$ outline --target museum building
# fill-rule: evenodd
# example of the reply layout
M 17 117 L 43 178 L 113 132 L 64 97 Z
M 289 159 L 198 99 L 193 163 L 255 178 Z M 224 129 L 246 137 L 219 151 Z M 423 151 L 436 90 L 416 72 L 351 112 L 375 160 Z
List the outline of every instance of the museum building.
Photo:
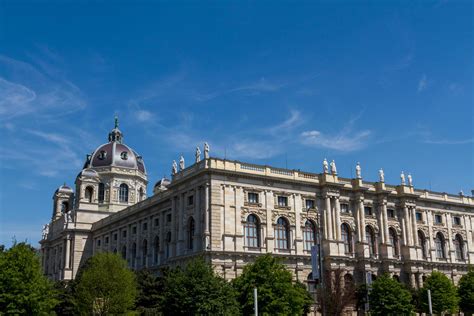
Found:
M 357 164 L 354 179 L 339 177 L 335 163 L 324 160 L 320 174 L 227 160 L 209 156 L 209 146 L 205 143 L 202 160 L 200 148 L 196 149 L 195 162 L 187 168 L 182 157 L 178 164 L 173 162 L 171 180 L 163 178 L 154 185 L 152 194 L 147 196 L 147 174 L 143 158 L 123 142 L 123 136 L 116 119 L 115 128 L 108 134 L 108 142 L 98 147 L 86 160 L 75 181 L 75 189 L 63 184 L 55 192 L 51 222 L 43 226 L 43 236 L 40 242 L 44 273 L 53 280 L 71 280 L 85 261 L 96 252 L 109 251 L 121 255 L 132 269 L 147 268 L 157 272 L 161 267 L 182 265 L 194 257 L 203 256 L 225 279 L 231 279 L 241 274 L 244 266 L 261 254 L 270 253 L 279 258 L 292 272 L 295 279 L 304 282 L 312 279 L 311 250 L 313 245 L 321 245 L 321 262 L 325 272 L 343 269 L 346 279 L 367 283 L 385 272 L 414 287 L 421 287 L 425 277 L 434 270 L 442 271 L 456 283 L 474 260 L 474 197 L 462 194 L 455 195 L 414 188 L 411 175 L 400 174 L 400 185 L 385 184 L 383 170 L 379 170 L 379 182 L 363 181 L 361 166 Z

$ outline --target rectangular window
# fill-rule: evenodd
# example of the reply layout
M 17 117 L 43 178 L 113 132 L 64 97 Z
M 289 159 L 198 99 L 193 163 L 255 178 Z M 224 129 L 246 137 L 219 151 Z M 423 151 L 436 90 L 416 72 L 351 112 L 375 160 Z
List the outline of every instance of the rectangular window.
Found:
M 123 233 L 122 234 L 123 238 L 126 238 L 127 236 L 127 231 L 125 230 L 121 232 Z
M 147 222 L 143 223 L 143 230 L 146 231 L 147 229 L 147 223 L 145 223 Z
M 421 222 L 423 221 L 422 214 L 421 212 L 417 212 L 415 213 L 416 219 L 417 222 Z
M 278 196 L 278 206 L 283 207 L 284 207 L 288 206 L 288 197 L 284 196 Z
M 117 241 L 118 237 L 117 233 L 115 233 L 113 239 L 114 237 L 114 241 Z
M 109 236 L 105 237 L 105 243 L 108 244 L 109 242 L 109 237 L 107 237 Z
M 132 234 L 136 234 L 137 232 L 137 227 L 135 226 L 133 227 L 132 228 Z
M 315 207 L 315 200 L 311 199 L 306 199 L 305 201 L 306 209 L 314 209 Z
M 372 208 L 373 207 L 364 207 L 364 212 L 366 216 L 371 216 L 373 215 Z
M 189 196 L 188 197 L 188 206 L 189 206 L 194 204 L 194 197 L 195 196 L 191 195 Z
M 343 204 L 340 204 L 340 208 L 342 213 L 350 213 L 349 209 L 349 205 L 345 203 L 341 203 Z
M 456 216 L 454 217 L 453 218 L 453 224 L 456 225 L 460 226 L 461 224 L 461 218 Z
M 435 224 L 442 224 L 442 216 L 440 215 L 435 215 Z
M 97 246 L 100 247 L 101 245 L 101 241 L 99 238 L 97 241 Z
M 166 216 L 167 222 L 171 222 L 172 216 L 171 218 L 171 214 L 167 214 Z
M 256 193 L 248 193 L 248 202 L 251 203 L 255 204 L 259 203 L 259 195 Z
M 395 218 L 395 210 L 391 209 L 387 209 L 387 214 L 388 218 Z
M 159 226 L 159 218 L 155 218 L 154 221 L 154 226 L 157 227 Z

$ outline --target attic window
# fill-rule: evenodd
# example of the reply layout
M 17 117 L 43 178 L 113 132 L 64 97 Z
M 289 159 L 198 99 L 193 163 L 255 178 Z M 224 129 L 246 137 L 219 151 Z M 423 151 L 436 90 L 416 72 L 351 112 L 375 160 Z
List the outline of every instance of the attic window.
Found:
M 128 153 L 125 151 L 120 154 L 122 160 L 127 160 L 128 158 Z
M 103 160 L 106 158 L 107 154 L 107 152 L 103 150 L 101 150 L 98 156 L 98 159 Z

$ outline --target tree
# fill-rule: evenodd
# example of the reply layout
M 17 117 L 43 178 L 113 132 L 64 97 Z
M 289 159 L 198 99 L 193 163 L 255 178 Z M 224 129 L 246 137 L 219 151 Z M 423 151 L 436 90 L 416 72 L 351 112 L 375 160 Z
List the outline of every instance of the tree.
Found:
M 299 315 L 309 312 L 312 300 L 304 285 L 292 282 L 292 274 L 275 258 L 270 254 L 266 254 L 257 258 L 253 264 L 245 265 L 242 275 L 233 280 L 233 284 L 238 293 L 238 300 L 243 310 L 243 315 L 252 315 L 254 307 L 253 289 L 257 286 L 259 313 L 274 315 L 278 314 Z
M 468 273 L 461 278 L 458 285 L 458 292 L 460 300 L 459 305 L 462 312 L 466 315 L 474 315 L 474 269 L 471 268 Z
M 375 280 L 372 284 L 369 293 L 369 306 L 371 315 L 411 315 L 414 307 L 411 302 L 412 298 L 410 291 L 404 287 L 401 283 L 393 279 L 388 274 L 384 274 Z
M 336 269 L 329 273 L 324 273 L 324 281 L 321 287 L 317 291 L 317 299 L 319 304 L 324 310 L 324 315 L 333 315 L 337 316 L 343 314 L 344 309 L 350 305 L 355 303 L 355 298 L 356 288 L 352 278 L 347 277 L 344 270 L 340 269 Z
M 442 273 L 434 270 L 431 275 L 426 278 L 423 288 L 420 291 L 420 301 L 423 311 L 427 313 L 429 312 L 427 291 L 431 289 L 431 297 L 433 313 L 440 314 L 447 311 L 448 312 L 455 313 L 458 307 L 459 297 L 458 299 L 456 288 L 448 277 Z
M 138 295 L 136 303 L 136 307 L 138 311 L 145 315 L 155 315 L 158 313 L 162 300 L 162 296 L 160 295 L 162 291 L 162 282 L 147 269 L 142 269 L 136 273 L 137 280 L 138 286 Z
M 0 314 L 25 314 L 30 315 L 49 314 L 58 302 L 52 283 L 42 274 L 39 257 L 31 246 L 24 243 L 15 243 L 11 248 L 5 251 L 0 251 Z
M 90 258 L 77 277 L 77 284 L 74 291 L 80 313 L 85 314 L 96 314 L 100 315 L 111 314 L 119 314 L 124 313 L 133 306 L 137 295 L 136 281 L 134 273 L 128 269 L 126 261 L 116 254 L 108 253 L 99 253 Z
M 163 271 L 162 286 L 163 290 L 162 295 L 161 311 L 166 315 L 234 315 L 239 313 L 239 307 L 235 298 L 236 294 L 235 291 L 229 283 L 215 273 L 211 266 L 202 259 L 196 259 L 188 263 L 184 270 L 177 268 Z

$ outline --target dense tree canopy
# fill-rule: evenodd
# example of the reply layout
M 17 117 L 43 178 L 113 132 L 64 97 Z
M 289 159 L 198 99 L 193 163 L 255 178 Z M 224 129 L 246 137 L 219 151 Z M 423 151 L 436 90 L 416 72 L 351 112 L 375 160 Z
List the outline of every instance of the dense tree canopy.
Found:
M 459 286 L 458 291 L 459 297 L 460 299 L 459 306 L 462 312 L 466 315 L 474 315 L 474 271 L 472 268 L 468 273 L 461 278 L 458 285 Z
M 40 261 L 38 256 L 33 248 L 25 243 L 16 243 L 10 249 L 0 251 L 0 314 L 22 314 L 29 315 L 48 314 L 58 302 L 53 286 L 49 280 L 43 276 L 40 265 Z
M 392 278 L 387 274 L 378 277 L 372 284 L 369 294 L 369 299 L 370 315 L 411 315 L 414 307 L 411 302 L 412 298 L 410 291 L 407 289 L 400 283 Z
M 134 273 L 128 269 L 127 264 L 123 259 L 116 254 L 108 253 L 98 253 L 89 259 L 78 275 L 75 287 L 75 295 L 80 312 L 84 314 L 96 314 L 100 315 L 111 314 L 120 314 L 125 312 L 133 306 L 137 295 L 137 286 Z
M 211 266 L 202 259 L 197 259 L 190 262 L 183 270 L 179 268 L 165 271 L 162 281 L 162 285 L 163 291 L 162 310 L 165 315 L 231 315 L 238 314 L 239 310 L 234 289 L 227 281 L 215 274 Z
M 305 287 L 300 283 L 293 283 L 291 273 L 270 254 L 266 254 L 257 258 L 255 262 L 244 267 L 243 273 L 233 281 L 234 286 L 238 292 L 238 300 L 243 310 L 243 315 L 252 315 L 254 307 L 253 289 L 257 286 L 259 311 L 263 314 L 275 315 L 279 314 L 294 315 L 301 315 L 308 311 L 312 301 L 311 297 Z
M 442 273 L 434 270 L 431 275 L 425 280 L 423 288 L 420 291 L 420 304 L 424 312 L 429 312 L 427 290 L 431 289 L 431 297 L 433 313 L 440 314 L 444 312 L 449 312 L 454 313 L 458 308 L 458 304 L 459 300 L 456 288 L 448 277 Z
M 136 307 L 138 311 L 145 315 L 155 315 L 159 313 L 160 307 L 162 304 L 162 283 L 158 277 L 154 275 L 147 269 L 143 269 L 136 273 L 137 277 L 138 289 L 138 295 L 136 303 Z

